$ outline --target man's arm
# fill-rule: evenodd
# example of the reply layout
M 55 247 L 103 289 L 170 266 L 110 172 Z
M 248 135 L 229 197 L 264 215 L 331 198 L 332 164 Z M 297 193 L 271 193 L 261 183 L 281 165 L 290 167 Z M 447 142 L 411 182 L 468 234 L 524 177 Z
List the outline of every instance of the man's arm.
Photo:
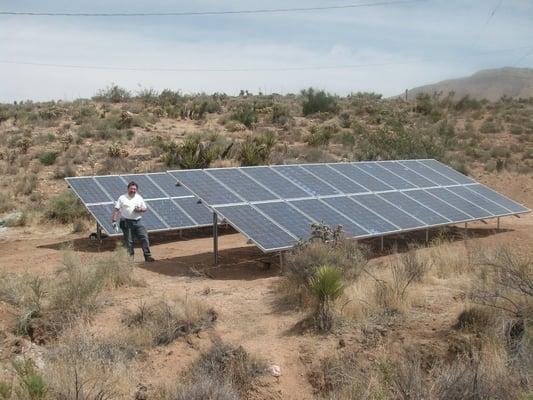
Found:
M 136 207 L 135 211 L 143 213 L 147 211 L 147 207 L 144 201 L 144 199 L 142 199 L 139 205 L 139 206 Z
M 120 210 L 121 202 L 120 198 L 119 198 L 116 203 L 113 209 L 112 214 L 112 222 L 115 223 L 118 217 Z

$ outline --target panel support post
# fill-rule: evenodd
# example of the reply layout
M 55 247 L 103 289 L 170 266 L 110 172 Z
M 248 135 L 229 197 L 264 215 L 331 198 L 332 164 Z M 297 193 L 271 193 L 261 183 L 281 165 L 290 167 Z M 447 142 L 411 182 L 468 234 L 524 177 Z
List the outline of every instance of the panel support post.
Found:
M 384 249 L 384 238 L 382 235 L 380 238 L 380 248 L 382 252 Z
M 429 228 L 426 228 L 425 235 L 425 237 L 426 247 L 429 243 Z
M 283 275 L 284 267 L 284 256 L 283 252 L 280 251 L 279 253 L 279 257 L 280 269 L 282 275 Z
M 497 217 L 497 231 L 501 230 L 500 229 L 500 217 Z
M 101 243 L 102 241 L 102 229 L 99 223 L 97 221 L 96 228 L 96 234 L 98 242 Z
M 218 247 L 218 217 L 216 212 L 213 212 L 213 247 L 214 265 L 218 265 L 219 260 Z
M 469 223 L 465 222 L 464 231 L 464 240 L 467 240 L 468 238 L 468 224 Z

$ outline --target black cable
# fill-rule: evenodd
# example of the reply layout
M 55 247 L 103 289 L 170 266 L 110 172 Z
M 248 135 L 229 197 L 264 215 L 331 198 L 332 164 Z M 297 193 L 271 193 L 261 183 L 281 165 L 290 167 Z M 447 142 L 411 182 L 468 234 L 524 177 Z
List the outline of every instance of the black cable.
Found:
M 298 12 L 303 11 L 310 11 L 333 10 L 368 7 L 395 5 L 424 2 L 429 0 L 399 0 L 397 1 L 385 1 L 370 3 L 348 4 L 344 5 L 332 6 L 302 7 L 269 9 L 243 10 L 209 11 L 185 12 L 150 12 L 128 13 L 125 12 L 115 13 L 63 12 L 28 12 L 6 11 L 0 11 L 0 15 L 27 16 L 49 16 L 72 17 L 133 17 L 156 16 L 193 16 L 216 15 L 245 14 L 268 13 Z

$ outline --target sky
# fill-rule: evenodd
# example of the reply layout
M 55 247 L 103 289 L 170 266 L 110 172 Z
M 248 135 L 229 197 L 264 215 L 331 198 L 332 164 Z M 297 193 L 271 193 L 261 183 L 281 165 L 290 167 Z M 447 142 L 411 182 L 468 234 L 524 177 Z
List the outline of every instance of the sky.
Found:
M 362 91 L 376 92 L 388 96 L 400 94 L 406 89 L 442 80 L 470 75 L 478 70 L 508 66 L 533 67 L 533 0 L 427 0 L 414 2 L 341 9 L 292 12 L 216 15 L 127 17 L 122 18 L 0 15 L 0 102 L 23 100 L 41 101 L 92 97 L 99 90 L 113 83 L 135 92 L 150 88 L 160 91 L 166 88 L 186 93 L 221 92 L 236 94 L 242 89 L 257 93 L 296 93 L 307 87 L 313 87 L 341 95 Z M 0 12 L 73 12 L 106 13 L 219 11 L 332 6 L 376 3 L 380 0 L 239 0 L 229 1 L 201 0 L 193 2 L 162 0 L 94 0 L 87 2 L 68 0 L 0 0 Z

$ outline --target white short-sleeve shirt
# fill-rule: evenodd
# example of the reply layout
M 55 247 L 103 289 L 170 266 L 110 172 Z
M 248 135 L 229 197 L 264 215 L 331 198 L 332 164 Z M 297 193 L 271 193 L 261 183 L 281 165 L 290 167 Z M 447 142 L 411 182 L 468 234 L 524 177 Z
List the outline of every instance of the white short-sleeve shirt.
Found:
M 146 206 L 143 197 L 136 193 L 133 197 L 129 197 L 129 195 L 125 194 L 121 195 L 118 199 L 115 205 L 115 208 L 120 211 L 121 218 L 137 220 L 141 219 L 141 213 L 133 211 L 137 206 L 145 210 Z

